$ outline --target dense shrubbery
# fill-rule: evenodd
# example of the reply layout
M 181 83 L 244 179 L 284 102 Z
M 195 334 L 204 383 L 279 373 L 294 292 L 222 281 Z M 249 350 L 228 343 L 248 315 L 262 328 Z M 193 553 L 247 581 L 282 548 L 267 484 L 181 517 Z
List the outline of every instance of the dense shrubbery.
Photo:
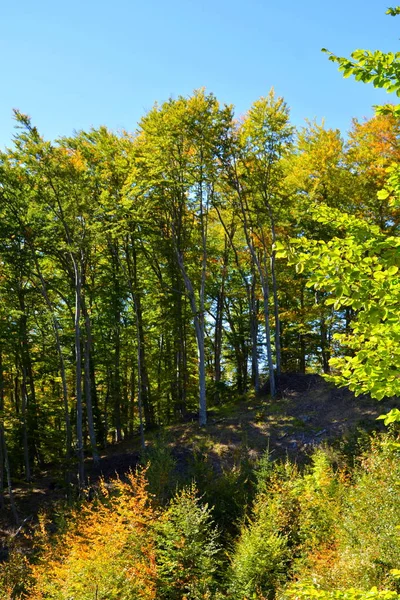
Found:
M 0 595 L 5 600 L 20 598 L 70 600 L 194 599 L 230 598 L 239 600 L 255 598 L 276 598 L 282 600 L 331 599 L 348 600 L 400 598 L 400 588 L 394 571 L 400 566 L 400 470 L 399 451 L 387 435 L 372 439 L 369 449 L 364 451 L 353 466 L 347 466 L 343 458 L 329 448 L 316 450 L 309 465 L 302 470 L 289 462 L 272 462 L 266 454 L 246 480 L 242 472 L 250 472 L 248 463 L 232 475 L 231 490 L 236 486 L 235 498 L 230 505 L 223 493 L 220 508 L 225 505 L 227 514 L 221 523 L 205 499 L 213 496 L 218 505 L 218 477 L 211 486 L 211 465 L 196 466 L 204 487 L 199 494 L 194 483 L 183 485 L 177 490 L 177 480 L 172 477 L 173 461 L 162 456 L 160 448 L 152 454 L 152 462 L 148 470 L 129 475 L 126 480 L 101 485 L 95 498 L 71 512 L 56 534 L 48 534 L 47 522 L 43 518 L 32 541 L 33 550 L 27 559 L 16 547 L 0 574 Z M 235 519 L 240 512 L 240 519 L 226 536 L 224 529 L 229 516 Z M 236 504 L 240 497 L 245 503 L 239 511 Z M 150 493 L 149 489 L 159 491 L 161 499 Z M 221 483 L 226 480 L 228 474 L 221 474 Z M 233 531 L 238 532 L 232 543 Z

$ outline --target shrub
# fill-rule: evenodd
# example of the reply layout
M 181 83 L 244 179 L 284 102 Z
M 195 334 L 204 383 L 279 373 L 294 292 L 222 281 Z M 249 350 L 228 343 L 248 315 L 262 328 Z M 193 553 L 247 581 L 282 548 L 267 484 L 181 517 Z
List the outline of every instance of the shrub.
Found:
M 370 589 L 374 586 L 381 588 L 393 587 L 399 589 L 390 572 L 400 564 L 400 517 L 398 509 L 400 501 L 400 468 L 398 451 L 388 444 L 389 436 L 381 436 L 374 439 L 370 450 L 363 455 L 349 480 L 340 482 L 340 473 L 320 489 L 311 490 L 308 485 L 308 494 L 304 494 L 300 500 L 301 509 L 300 518 L 301 559 L 297 560 L 296 569 L 300 581 L 311 580 L 327 590 L 356 588 L 366 590 Z
M 31 567 L 27 559 L 19 548 L 12 548 L 8 561 L 0 566 L 0 596 L 1 600 L 15 600 L 21 598 L 26 598 L 26 591 L 31 586 L 32 582 Z
M 294 585 L 287 589 L 285 593 L 280 598 L 280 600 L 400 600 L 400 597 L 397 592 L 385 590 L 379 590 L 375 587 L 367 591 L 352 588 L 347 590 L 341 591 L 338 590 L 330 591 L 323 590 L 309 583 L 303 583 Z
M 169 447 L 167 438 L 164 436 L 159 436 L 152 447 L 146 449 L 141 461 L 146 470 L 146 475 L 148 483 L 148 489 L 150 493 L 154 495 L 158 502 L 162 504 L 166 502 L 172 495 L 176 487 L 176 473 L 175 475 L 176 462 Z
M 292 533 L 296 528 L 297 516 L 296 505 L 293 501 L 292 488 L 297 476 L 297 469 L 288 463 L 281 465 L 274 465 L 272 473 L 268 473 L 268 480 L 256 499 L 251 519 L 243 524 L 241 534 L 234 548 L 229 575 L 228 585 L 230 596 L 239 599 L 256 597 L 272 597 L 276 588 L 286 580 L 290 557 L 292 541 Z
M 158 574 L 158 586 L 157 598 L 164 598 L 170 600 L 185 598 L 198 599 L 208 598 L 215 591 L 220 559 L 220 547 L 218 541 L 218 534 L 211 517 L 211 511 L 206 504 L 202 504 L 197 494 L 196 488 L 192 485 L 178 493 L 174 498 L 156 526 L 156 546 Z
M 152 528 L 156 516 L 150 504 L 143 473 L 136 475 L 130 474 L 126 483 L 119 481 L 115 482 L 116 496 L 111 496 L 103 485 L 101 501 L 83 505 L 70 522 L 66 532 L 53 542 L 49 539 L 38 564 L 32 567 L 36 582 L 32 587 L 29 597 L 32 600 L 46 599 L 67 600 L 74 598 L 81 600 L 92 600 L 96 598 L 107 598 L 107 600 L 140 599 L 150 600 L 155 598 L 156 569 Z
M 392 582 L 390 570 L 400 566 L 400 464 L 398 451 L 387 445 L 388 438 L 385 436 L 373 444 L 371 451 L 365 454 L 356 470 L 354 485 L 348 488 L 338 528 L 337 538 L 339 557 L 340 582 L 343 587 L 355 586 L 367 589 L 372 586 L 386 586 Z

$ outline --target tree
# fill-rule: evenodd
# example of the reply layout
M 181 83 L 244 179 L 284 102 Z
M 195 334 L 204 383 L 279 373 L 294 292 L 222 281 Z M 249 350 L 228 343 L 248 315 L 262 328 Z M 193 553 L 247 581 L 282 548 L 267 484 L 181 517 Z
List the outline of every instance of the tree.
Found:
M 387 232 L 389 223 L 383 222 L 375 225 L 321 204 L 310 209 L 315 221 L 336 227 L 336 234 L 329 240 L 292 240 L 291 261 L 296 264 L 298 271 L 308 270 L 311 276 L 307 285 L 332 292 L 332 297 L 326 301 L 336 308 L 350 306 L 357 314 L 351 324 L 351 333 L 336 336 L 348 353 L 334 359 L 330 363 L 341 372 L 332 378 L 338 383 L 347 385 L 358 394 L 367 392 L 377 399 L 400 394 L 399 356 L 400 327 L 398 319 L 398 310 L 400 298 L 400 256 L 399 252 L 400 238 Z M 354 75 L 357 80 L 372 82 L 377 87 L 383 87 L 400 95 L 399 54 L 357 50 L 352 55 L 353 61 L 330 54 L 330 59 L 338 63 L 345 76 Z M 400 163 L 394 163 L 387 169 L 388 177 L 385 188 L 377 193 L 378 199 L 383 200 L 390 198 L 389 204 L 397 208 L 400 197 Z M 384 114 L 390 113 L 396 117 L 400 115 L 398 108 L 380 107 L 377 113 Z M 400 8 L 389 9 L 389 14 L 400 14 Z M 392 414 L 395 419 L 400 412 Z
M 213 202 L 218 168 L 216 159 L 226 121 L 230 122 L 231 112 L 229 106 L 221 110 L 215 97 L 199 90 L 190 99 L 180 98 L 175 101 L 171 100 L 160 107 L 156 106 L 140 121 L 140 133 L 137 139 L 137 167 L 136 176 L 140 182 L 137 193 L 148 200 L 153 207 L 164 237 L 169 240 L 191 309 L 198 350 L 199 403 L 199 425 L 206 425 L 206 384 L 204 335 L 205 331 L 206 280 L 208 256 L 208 226 L 210 206 Z M 188 255 L 193 248 L 197 249 L 201 257 L 200 264 L 195 267 L 188 261 Z

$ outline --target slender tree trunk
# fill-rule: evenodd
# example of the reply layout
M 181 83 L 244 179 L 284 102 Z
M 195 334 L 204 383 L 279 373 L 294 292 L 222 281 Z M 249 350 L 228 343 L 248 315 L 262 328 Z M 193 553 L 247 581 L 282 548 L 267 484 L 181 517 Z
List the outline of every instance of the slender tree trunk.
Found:
M 257 394 L 260 388 L 258 358 L 258 303 L 255 292 L 256 290 L 256 277 L 253 269 L 251 290 L 250 309 L 250 313 L 251 317 L 250 322 L 251 344 L 252 368 L 252 384 Z
M 131 367 L 130 382 L 130 394 L 129 409 L 128 413 L 129 417 L 129 424 L 128 428 L 130 437 L 132 436 L 134 431 L 135 409 L 135 369 L 133 363 Z
M 134 302 L 137 330 L 138 350 L 140 354 L 140 377 L 138 377 L 138 382 L 140 379 L 141 391 L 141 404 L 145 422 L 147 427 L 153 426 L 154 422 L 154 413 L 150 395 L 150 386 L 146 364 L 143 322 L 143 314 L 140 293 L 138 292 L 139 288 L 138 280 L 137 257 L 134 240 L 132 235 L 131 240 L 132 263 L 129 261 L 128 265 L 133 275 L 133 280 L 130 281 L 131 294 Z
M 123 399 L 121 391 L 121 351 L 120 328 L 121 312 L 120 305 L 121 301 L 120 286 L 120 257 L 118 245 L 111 238 L 107 241 L 111 257 L 112 276 L 113 286 L 112 304 L 113 320 L 113 337 L 112 335 L 114 349 L 113 364 L 111 383 L 113 406 L 113 414 L 115 427 L 116 441 L 119 442 L 123 440 L 122 427 L 122 401 Z
M 267 355 L 267 359 L 270 387 L 270 393 L 273 398 L 276 394 L 275 376 L 272 352 L 271 335 L 269 316 L 270 318 L 269 306 L 270 290 L 269 292 L 268 274 L 267 263 L 265 255 L 265 251 L 263 248 L 263 265 L 261 264 L 261 260 L 256 251 L 250 236 L 250 233 L 247 227 L 247 218 L 245 215 L 244 220 L 244 226 L 247 243 L 253 260 L 258 272 L 261 284 L 263 295 L 264 321 L 265 323 L 265 334 Z M 242 210 L 244 213 L 244 209 L 242 206 Z
M 18 525 L 19 523 L 19 518 L 18 513 L 16 507 L 12 486 L 11 473 L 7 447 L 3 423 L 0 423 L 0 437 L 3 443 L 3 450 L 5 469 L 7 478 L 7 482 L 10 504 L 15 523 Z
M 273 292 L 274 307 L 275 327 L 275 348 L 276 366 L 276 370 L 278 377 L 281 373 L 281 327 L 279 313 L 279 306 L 278 291 L 276 275 L 276 263 L 275 250 L 273 250 L 271 256 L 271 272 Z M 274 244 L 276 239 L 275 234 L 274 227 L 272 227 L 273 235 L 273 242 Z
M 19 322 L 20 344 L 20 355 L 21 365 L 24 375 L 24 389 L 22 402 L 24 403 L 25 416 L 23 418 L 25 422 L 28 447 L 32 458 L 36 457 L 38 464 L 42 465 L 42 459 L 40 449 L 39 431 L 37 409 L 36 394 L 28 339 L 27 318 L 25 303 L 24 292 L 21 286 L 18 294 L 21 313 Z
M 48 293 L 46 282 L 43 276 L 34 248 L 32 248 L 32 253 L 37 271 L 41 284 L 41 291 L 46 303 L 51 319 L 56 343 L 57 353 L 59 358 L 60 372 L 62 383 L 63 402 L 64 410 L 65 434 L 65 455 L 67 466 L 67 481 L 69 484 L 70 478 L 69 473 L 72 444 L 72 432 L 69 412 L 68 391 L 65 363 L 59 333 L 59 324 L 55 314 L 54 308 Z
M 215 206 L 219 219 L 224 229 L 226 236 L 233 251 L 237 268 L 241 276 L 246 291 L 250 320 L 250 335 L 251 343 L 252 365 L 252 384 L 256 393 L 260 388 L 259 373 L 258 344 L 258 302 L 255 296 L 255 290 L 256 280 L 254 270 L 254 263 L 253 261 L 252 276 L 252 286 L 249 285 L 248 279 L 246 274 L 241 266 L 237 249 L 233 241 L 234 233 L 235 233 L 233 225 L 232 223 L 231 230 L 229 230 L 217 205 Z
M 299 366 L 299 370 L 302 374 L 306 372 L 306 348 L 305 337 L 303 333 L 299 333 L 299 345 L 300 351 Z M 304 316 L 304 292 L 305 288 L 302 284 L 300 292 L 300 301 L 301 315 Z
M 0 508 L 3 509 L 4 507 L 4 483 L 5 485 L 4 476 L 4 443 L 3 439 L 4 431 L 3 433 L 4 411 L 4 386 L 3 363 L 3 356 L 0 348 Z
M 14 396 L 15 412 L 18 417 L 20 413 L 20 399 L 19 390 L 20 392 L 19 383 L 18 370 L 18 366 L 17 364 L 15 365 L 17 372 L 14 379 Z
M 205 426 L 207 421 L 206 408 L 206 392 L 205 369 L 204 327 L 204 313 L 198 308 L 192 283 L 187 274 L 182 255 L 176 246 L 176 254 L 178 263 L 183 277 L 189 300 L 194 322 L 198 353 L 199 385 L 199 422 L 200 426 Z M 204 306 L 204 298 L 199 303 Z
M 241 189 L 236 171 L 234 172 L 235 183 L 235 187 L 239 201 L 242 218 L 243 227 L 246 240 L 253 262 L 257 269 L 263 293 L 263 299 L 266 343 L 267 357 L 269 375 L 270 389 L 270 393 L 273 398 L 276 394 L 276 389 L 274 367 L 272 354 L 271 335 L 269 320 L 269 300 L 270 296 L 269 289 L 267 263 L 265 255 L 266 251 L 264 243 L 263 254 L 263 265 L 257 253 L 252 238 L 252 231 L 248 220 L 250 213 L 245 196 Z
M 82 296 L 82 312 L 85 324 L 84 362 L 84 381 L 85 393 L 86 409 L 89 435 L 93 460 L 96 465 L 99 461 L 99 457 L 97 449 L 96 433 L 94 423 L 92 397 L 92 382 L 90 365 L 92 352 L 92 338 L 90 317 L 87 308 L 85 299 Z
M 207 194 L 207 202 L 206 209 L 204 212 L 203 195 L 203 174 L 201 168 L 201 179 L 199 188 L 201 232 L 202 244 L 202 262 L 201 279 L 199 299 L 199 311 L 197 320 L 195 320 L 196 334 L 198 342 L 199 366 L 199 426 L 205 426 L 207 422 L 206 389 L 205 354 L 205 346 L 204 342 L 205 336 L 205 291 L 207 263 L 207 228 L 209 190 Z
M 144 423 L 143 420 L 143 407 L 142 394 L 143 388 L 141 379 L 142 377 L 142 368 L 141 364 L 142 356 L 140 344 L 141 344 L 139 329 L 138 318 L 138 314 L 136 311 L 137 331 L 137 353 L 138 375 L 138 379 L 137 383 L 138 387 L 138 405 L 139 427 L 141 447 L 142 451 L 145 451 Z
M 175 322 L 178 326 L 177 328 L 178 338 L 175 337 L 174 343 L 176 350 L 175 356 L 176 358 L 176 365 L 174 369 L 175 377 L 175 381 L 172 389 L 173 405 L 173 409 L 176 416 L 182 417 L 186 414 L 187 376 L 187 349 L 186 345 L 187 341 L 186 314 L 186 298 L 183 294 L 182 285 L 182 281 L 177 273 L 176 286 L 177 292 L 175 304 L 176 304 L 176 311 Z
M 125 247 L 125 252 L 129 277 L 129 287 L 134 306 L 136 325 L 137 357 L 137 378 L 138 400 L 138 410 L 141 447 L 144 452 L 145 448 L 144 425 L 143 412 L 146 416 L 146 408 L 148 412 L 146 423 L 148 425 L 153 424 L 152 413 L 148 402 L 146 384 L 147 374 L 145 374 L 143 329 L 142 316 L 140 297 L 138 293 L 137 268 L 137 259 L 133 236 L 130 236 L 130 248 L 127 241 Z M 145 394 L 145 404 L 144 401 L 143 394 Z M 132 252 L 132 261 L 130 252 Z
M 319 321 L 320 345 L 321 349 L 322 367 L 324 373 L 330 373 L 329 359 L 330 361 L 330 343 L 328 337 L 328 328 L 325 317 L 322 312 Z M 320 304 L 320 293 L 317 291 L 315 294 L 315 300 L 316 304 Z
M 169 403 L 167 400 L 166 413 L 166 417 L 168 425 L 171 422 L 173 413 L 174 413 L 177 402 L 177 387 L 179 379 L 178 378 L 178 368 L 177 355 L 175 351 L 175 339 L 171 340 L 168 335 L 166 338 L 166 349 L 164 357 L 164 371 L 171 374 L 169 393 L 167 393 L 167 398 L 169 398 Z
M 199 426 L 205 426 L 207 422 L 206 405 L 206 387 L 205 364 L 204 328 L 204 314 L 199 316 L 195 321 L 196 334 L 198 346 L 199 366 Z
M 192 282 L 185 267 L 183 253 L 180 246 L 180 237 L 178 231 L 181 225 L 181 218 L 182 212 L 181 207 L 185 205 L 186 199 L 185 192 L 182 192 L 178 203 L 179 207 L 174 208 L 171 225 L 173 245 L 178 266 L 182 276 L 189 301 L 193 319 L 197 344 L 198 352 L 199 396 L 199 426 L 205 426 L 207 422 L 206 397 L 206 384 L 204 332 L 205 318 L 205 291 L 207 260 L 207 232 L 208 210 L 209 198 L 212 192 L 210 187 L 207 191 L 207 198 L 204 205 L 204 187 L 203 166 L 201 166 L 197 194 L 199 201 L 200 224 L 201 230 L 202 260 L 200 282 L 199 298 L 197 303 Z
M 221 380 L 222 371 L 221 368 L 222 335 L 223 315 L 224 289 L 224 284 L 222 283 L 217 297 L 216 314 L 215 322 L 214 339 L 214 381 L 217 385 Z M 217 401 L 218 399 L 218 393 L 217 395 Z
M 83 487 L 85 482 L 84 465 L 83 430 L 83 413 L 82 390 L 82 371 L 81 348 L 81 329 L 80 325 L 81 311 L 81 304 L 82 300 L 81 296 L 82 282 L 80 268 L 74 258 L 75 282 L 75 346 L 76 368 L 76 422 L 77 444 L 78 472 L 78 486 Z
M 162 385 L 162 365 L 164 349 L 164 333 L 162 333 L 158 345 L 158 353 L 157 376 L 157 423 L 160 424 L 161 420 L 161 407 Z
M 327 327 L 326 320 L 323 316 L 320 321 L 320 333 L 321 345 L 322 361 L 322 365 L 324 373 L 329 373 L 330 371 L 329 360 L 330 362 L 330 351 L 328 339 L 328 332 Z
M 27 391 L 26 372 L 25 367 L 26 366 L 22 365 L 22 398 L 21 409 L 22 418 L 23 450 L 24 457 L 25 477 L 26 481 L 29 482 L 31 481 L 31 474 L 30 463 L 29 448 L 27 415 L 28 409 L 28 400 Z
M 113 390 L 113 405 L 115 409 L 116 441 L 118 442 L 122 441 L 123 437 L 122 433 L 121 412 L 121 402 L 122 396 L 121 392 L 120 369 L 120 334 L 119 327 L 117 324 L 116 329 L 114 349 L 114 365 Z
M 257 264 L 263 292 L 263 298 L 264 314 L 265 326 L 266 344 L 268 365 L 270 386 L 270 393 L 273 398 L 276 394 L 276 390 L 274 369 L 272 352 L 271 335 L 269 320 L 269 300 L 270 294 L 269 289 L 267 267 L 264 253 L 264 266 L 265 272 L 264 274 L 259 258 L 256 264 Z
M 227 236 L 225 234 L 225 244 L 222 269 L 222 278 L 220 287 L 217 297 L 214 339 L 214 382 L 218 385 L 221 380 L 222 371 L 221 366 L 222 340 L 223 324 L 223 311 L 225 295 L 225 285 L 227 273 L 228 259 L 228 248 L 229 248 Z M 218 388 L 215 391 L 215 400 L 218 404 L 220 400 L 220 396 Z

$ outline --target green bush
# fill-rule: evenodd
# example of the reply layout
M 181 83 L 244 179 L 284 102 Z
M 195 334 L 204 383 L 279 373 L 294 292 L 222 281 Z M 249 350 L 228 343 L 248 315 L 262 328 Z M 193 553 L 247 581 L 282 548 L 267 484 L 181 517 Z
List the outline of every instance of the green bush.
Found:
M 379 590 L 375 587 L 367 591 L 360 590 L 352 588 L 347 590 L 341 591 L 338 590 L 330 591 L 323 590 L 309 583 L 303 583 L 294 585 L 287 589 L 285 593 L 280 598 L 280 600 L 400 600 L 400 597 L 397 592 L 385 590 Z
M 25 593 L 32 581 L 31 569 L 28 561 L 21 549 L 16 547 L 11 550 L 8 561 L 0 566 L 0 596 L 1 600 L 14 600 L 27 597 Z
M 400 564 L 400 465 L 398 451 L 391 446 L 389 435 L 374 437 L 370 449 L 363 454 L 350 476 L 340 472 L 334 473 L 324 461 L 323 454 L 317 454 L 312 471 L 304 476 L 301 483 L 299 522 L 299 541 L 298 556 L 295 560 L 294 569 L 300 582 L 310 580 L 328 590 L 344 590 L 352 588 L 367 590 L 373 587 L 400 589 L 390 572 Z
M 339 473 L 335 472 L 331 464 L 331 458 L 324 449 L 317 449 L 312 456 L 312 464 L 298 480 L 295 490 L 299 507 L 298 534 L 299 552 L 300 556 L 314 551 L 334 538 L 337 524 L 340 514 L 342 501 L 343 489 L 339 479 Z
M 294 484 L 298 475 L 296 467 L 287 462 L 282 465 L 276 464 L 271 469 L 259 468 L 258 487 L 263 490 L 258 493 L 254 506 L 252 516 L 247 523 L 243 524 L 240 536 L 234 547 L 228 579 L 229 597 L 240 599 L 256 597 L 273 597 L 275 591 L 286 579 L 290 561 L 293 533 L 296 529 L 297 519 L 297 507 L 292 494 Z M 261 473 L 266 474 L 266 481 L 261 483 Z
M 392 582 L 390 570 L 400 566 L 400 464 L 398 451 L 387 445 L 387 435 L 382 442 L 376 441 L 369 453 L 365 454 L 356 470 L 354 485 L 348 488 L 337 532 L 337 542 L 340 558 L 341 584 L 366 588 L 373 586 L 386 586 Z
M 176 600 L 184 598 L 198 600 L 211 597 L 216 589 L 216 578 L 219 569 L 221 549 L 218 540 L 218 532 L 213 523 L 210 510 L 207 504 L 202 504 L 197 494 L 196 488 L 192 485 L 178 493 L 173 499 L 158 523 L 156 529 L 156 558 L 158 574 L 157 591 L 157 598 Z
M 172 455 L 166 436 L 159 436 L 152 447 L 146 448 L 141 460 L 142 464 L 146 469 L 146 476 L 148 483 L 148 490 L 156 499 L 160 504 L 164 504 L 173 494 L 176 489 L 177 482 L 176 477 L 176 461 Z

